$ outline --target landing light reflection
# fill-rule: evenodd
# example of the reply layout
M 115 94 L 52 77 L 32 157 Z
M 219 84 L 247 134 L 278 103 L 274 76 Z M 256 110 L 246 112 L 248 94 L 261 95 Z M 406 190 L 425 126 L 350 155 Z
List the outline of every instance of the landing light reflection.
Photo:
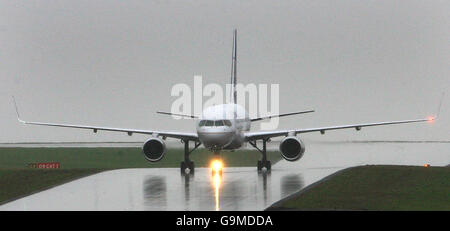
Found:
M 219 203 L 220 202 L 219 197 L 219 192 L 221 184 L 222 178 L 222 172 L 224 165 L 223 161 L 220 159 L 214 159 L 213 161 L 212 159 L 210 166 L 211 166 L 212 178 L 214 188 L 215 192 L 215 210 L 218 211 L 220 210 Z
M 215 172 L 213 176 L 213 181 L 215 192 L 215 210 L 218 211 L 220 210 L 219 203 L 219 194 L 221 182 L 221 175 L 217 172 Z

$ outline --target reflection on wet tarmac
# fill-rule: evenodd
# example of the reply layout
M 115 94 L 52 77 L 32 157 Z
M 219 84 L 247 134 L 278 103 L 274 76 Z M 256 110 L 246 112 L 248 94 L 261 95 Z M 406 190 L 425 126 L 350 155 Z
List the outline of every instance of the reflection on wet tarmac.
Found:
M 190 183 L 193 179 L 194 175 L 188 174 L 182 174 L 181 177 L 183 183 L 184 181 L 184 190 L 185 200 L 186 204 L 189 204 L 190 200 Z
M 300 174 L 292 174 L 284 176 L 281 179 L 281 197 L 283 198 L 289 195 L 298 191 L 303 188 L 304 184 Z
M 148 176 L 144 181 L 143 186 L 144 204 L 147 205 L 155 205 L 159 207 L 166 207 L 167 197 L 167 190 L 165 177 L 161 176 Z
M 259 174 L 258 173 L 258 178 L 259 184 L 262 184 L 263 188 L 263 195 L 264 203 L 267 204 L 267 198 L 268 200 L 267 193 L 267 181 L 269 177 L 270 179 L 270 172 L 265 172 L 265 171 Z
M 148 175 L 144 177 L 142 186 L 143 190 L 144 206 L 146 210 L 170 210 L 173 206 L 167 198 L 177 191 L 170 191 L 167 185 L 173 186 L 184 192 L 184 197 L 179 199 L 179 205 L 185 210 L 246 210 L 256 205 L 261 209 L 273 203 L 277 200 L 301 189 L 304 184 L 300 173 L 293 173 L 286 175 L 286 171 L 274 170 L 275 173 L 267 172 L 257 173 L 254 168 L 227 168 L 223 174 L 213 173 L 207 168 L 201 168 L 196 171 L 197 177 L 187 174 L 180 177 L 178 181 L 171 177 L 166 177 L 154 175 Z M 272 175 L 275 175 L 276 179 L 275 185 L 271 182 Z M 277 185 L 275 189 L 271 186 Z
M 221 180 L 221 175 L 217 172 L 213 174 L 213 182 L 215 193 L 215 210 L 217 211 L 221 210 L 219 208 L 219 203 L 220 199 L 219 195 Z
M 392 143 L 381 144 L 353 143 L 351 144 L 321 144 L 311 145 L 306 155 L 299 162 L 288 162 L 283 160 L 273 165 L 270 173 L 257 173 L 256 167 L 229 167 L 224 169 L 221 177 L 215 177 L 209 168 L 196 168 L 195 176 L 191 175 L 180 176 L 179 168 L 122 169 L 104 172 L 74 181 L 0 206 L 0 210 L 214 210 L 262 210 L 281 199 L 341 169 L 352 166 L 367 164 L 403 164 L 423 166 L 423 163 L 429 163 L 433 166 L 446 166 L 450 161 L 448 144 L 414 144 Z
M 238 178 L 229 181 L 223 182 L 223 175 L 214 172 L 209 179 L 209 187 L 214 190 L 201 189 L 202 184 L 199 184 L 194 181 L 194 175 L 186 174 L 181 176 L 181 185 L 184 185 L 184 200 L 187 210 L 191 210 L 190 201 L 196 201 L 202 204 L 202 209 L 208 210 L 212 208 L 217 211 L 221 210 L 220 202 L 223 197 L 226 202 L 224 210 L 239 210 L 245 204 L 245 200 L 250 198 L 245 198 L 245 193 L 252 193 L 252 189 L 247 187 L 246 182 Z M 167 208 L 167 183 L 165 177 L 157 176 L 148 176 L 144 179 L 143 186 L 144 203 L 150 211 L 156 208 Z M 278 181 L 280 186 L 279 197 L 280 199 L 300 190 L 304 185 L 302 177 L 300 173 L 292 173 L 280 177 Z M 257 175 L 256 189 L 254 188 L 255 197 L 262 196 L 262 203 L 265 205 L 275 201 L 270 201 L 270 196 L 273 189 L 268 187 L 271 182 L 271 172 L 256 173 L 250 175 Z M 215 200 L 204 200 L 207 201 L 214 201 L 213 205 L 197 201 L 195 197 L 199 197 L 194 193 L 204 191 L 203 197 L 213 197 Z M 197 188 L 191 195 L 191 184 Z M 226 176 L 233 176 L 235 172 L 229 171 Z M 224 182 L 226 187 L 221 194 L 222 184 Z M 207 169 L 202 169 L 206 172 L 211 172 Z M 247 179 L 252 179 L 248 177 Z

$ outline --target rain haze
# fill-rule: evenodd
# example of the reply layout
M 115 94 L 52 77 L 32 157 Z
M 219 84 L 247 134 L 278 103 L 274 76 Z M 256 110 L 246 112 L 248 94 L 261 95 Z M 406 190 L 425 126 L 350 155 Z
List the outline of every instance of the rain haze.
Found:
M 194 75 L 203 75 L 203 84 L 214 83 L 224 85 L 230 82 L 232 30 L 238 29 L 238 52 L 237 79 L 240 84 L 280 84 L 280 113 L 311 109 L 316 109 L 315 113 L 294 116 L 280 119 L 279 129 L 310 127 L 421 118 L 436 114 L 442 92 L 446 92 L 439 118 L 435 123 L 413 124 L 371 128 L 364 128 L 357 133 L 353 130 L 331 131 L 323 136 L 319 133 L 301 135 L 308 140 L 450 140 L 450 91 L 450 1 L 285 1 L 281 2 L 263 1 L 2 1 L 0 3 L 0 130 L 0 143 L 17 142 L 62 142 L 145 141 L 147 136 L 135 135 L 130 137 L 123 133 L 101 132 L 97 134 L 84 130 L 32 126 L 25 126 L 17 122 L 11 96 L 15 95 L 22 118 L 26 120 L 156 130 L 195 131 L 194 124 L 188 120 L 175 120 L 168 116 L 155 114 L 157 110 L 168 111 L 176 97 L 171 97 L 171 87 L 180 82 L 193 86 Z M 260 126 L 256 123 L 252 130 L 258 130 Z

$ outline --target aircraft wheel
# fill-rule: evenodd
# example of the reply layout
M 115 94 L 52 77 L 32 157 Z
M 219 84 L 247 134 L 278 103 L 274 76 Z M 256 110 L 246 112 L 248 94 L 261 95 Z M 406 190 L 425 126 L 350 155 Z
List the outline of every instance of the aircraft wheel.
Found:
M 182 163 L 181 161 L 180 168 L 181 173 L 183 176 L 186 172 L 185 171 L 187 167 L 184 161 Z
M 192 161 L 188 163 L 188 167 L 190 170 L 190 174 L 193 174 L 194 173 L 195 165 L 193 161 Z
M 257 169 L 259 173 L 262 169 L 263 165 L 261 160 L 260 159 L 257 163 Z
M 266 162 L 265 166 L 267 171 L 270 171 L 271 169 L 271 162 L 270 161 L 266 161 Z
M 186 169 L 189 169 L 189 174 L 193 174 L 194 173 L 195 165 L 193 161 L 187 162 L 183 162 L 185 161 L 181 162 L 180 166 L 180 170 L 182 175 L 186 174 Z

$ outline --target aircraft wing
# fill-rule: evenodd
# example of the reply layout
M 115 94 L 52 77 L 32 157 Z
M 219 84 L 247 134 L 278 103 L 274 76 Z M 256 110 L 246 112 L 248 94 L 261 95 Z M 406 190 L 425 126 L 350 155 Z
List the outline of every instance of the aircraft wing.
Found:
M 18 119 L 22 124 L 35 125 L 49 126 L 60 127 L 86 129 L 92 130 L 95 134 L 98 130 L 106 131 L 121 132 L 125 132 L 130 136 L 134 133 L 140 134 L 155 135 L 166 137 L 181 139 L 186 140 L 198 141 L 198 136 L 196 133 L 180 132 L 157 131 L 151 130 L 140 130 L 134 129 L 118 128 L 106 127 L 92 126 L 82 125 L 64 124 L 54 123 L 36 122 L 32 122 L 24 121 L 19 118 Z
M 348 125 L 334 126 L 314 128 L 302 129 L 285 130 L 271 131 L 265 131 L 251 132 L 245 133 L 245 137 L 247 141 L 257 140 L 260 139 L 264 139 L 281 136 L 294 135 L 301 133 L 318 132 L 325 133 L 325 131 L 332 130 L 344 129 L 353 128 L 359 131 L 363 127 L 375 126 L 388 125 L 408 123 L 425 122 L 430 122 L 435 120 L 435 117 L 431 117 L 424 119 L 407 120 L 395 121 L 391 121 L 371 123 L 352 124 Z
M 56 127 L 74 128 L 91 130 L 95 133 L 100 130 L 104 131 L 121 132 L 125 132 L 130 136 L 134 133 L 141 134 L 154 135 L 179 139 L 185 140 L 198 141 L 198 136 L 196 133 L 182 132 L 157 131 L 153 130 L 141 130 L 133 129 L 119 128 L 107 127 L 93 126 L 85 125 L 63 124 L 58 123 L 36 122 L 32 122 L 21 120 L 14 97 L 13 98 L 15 107 L 18 121 L 24 124 L 31 125 L 51 126 Z

